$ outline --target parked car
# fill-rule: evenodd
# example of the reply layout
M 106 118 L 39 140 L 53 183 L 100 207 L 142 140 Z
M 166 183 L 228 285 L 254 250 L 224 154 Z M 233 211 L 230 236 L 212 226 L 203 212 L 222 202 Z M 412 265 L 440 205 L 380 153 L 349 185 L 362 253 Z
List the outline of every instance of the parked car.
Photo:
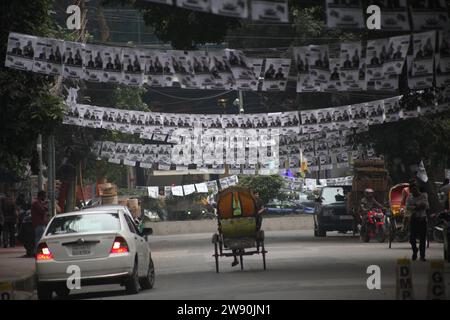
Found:
M 37 246 L 36 263 L 37 285 L 38 299 L 51 299 L 54 291 L 60 297 L 66 297 L 70 292 L 66 283 L 69 275 L 67 271 L 69 266 L 78 266 L 81 273 L 81 286 L 116 283 L 125 286 L 127 293 L 132 294 L 139 292 L 139 288 L 148 289 L 153 287 L 155 279 L 155 273 L 150 248 L 144 237 L 152 233 L 152 228 L 146 228 L 140 233 L 130 214 L 125 211 L 122 206 L 105 206 L 74 212 L 59 214 L 52 218 Z
M 328 186 L 321 189 L 319 194 L 316 199 L 314 218 L 314 236 L 325 237 L 327 231 L 338 231 L 344 233 L 348 231 L 352 231 L 354 228 L 354 219 L 353 215 L 349 214 L 347 210 L 347 198 L 348 194 L 351 190 L 350 186 Z
M 300 203 L 290 200 L 284 201 L 280 201 L 274 200 L 267 205 L 267 213 L 270 214 L 282 214 L 280 215 L 289 214 L 300 214 L 304 213 L 304 205 L 303 207 Z

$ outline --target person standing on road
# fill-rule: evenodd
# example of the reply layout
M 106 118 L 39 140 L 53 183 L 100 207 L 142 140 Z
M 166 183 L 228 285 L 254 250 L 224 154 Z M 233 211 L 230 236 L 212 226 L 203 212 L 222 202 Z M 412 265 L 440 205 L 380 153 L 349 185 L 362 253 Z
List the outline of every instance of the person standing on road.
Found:
M 255 198 L 256 208 L 257 212 L 255 217 L 256 219 L 256 230 L 258 231 L 260 230 L 262 225 L 262 221 L 263 217 L 262 216 L 265 210 L 264 204 L 260 197 L 259 191 L 254 193 Z
M 46 199 L 46 192 L 42 190 L 38 192 L 37 197 L 32 202 L 31 210 L 32 222 L 35 238 L 35 247 L 36 247 L 43 234 L 45 230 L 46 225 L 48 221 L 48 205 Z
M 426 261 L 425 256 L 426 243 L 427 223 L 427 211 L 429 208 L 428 196 L 427 193 L 422 193 L 414 180 L 410 184 L 410 191 L 411 193 L 408 197 L 406 201 L 406 209 L 411 212 L 410 229 L 410 242 L 413 253 L 412 260 L 417 260 L 417 255 L 418 251 L 416 242 L 417 236 L 420 242 L 419 246 L 420 256 L 421 261 Z
M 18 218 L 18 211 L 14 200 L 10 192 L 6 196 L 3 200 L 1 205 L 4 218 L 3 243 L 3 248 L 11 247 L 11 248 L 15 247 L 15 240 L 16 226 Z

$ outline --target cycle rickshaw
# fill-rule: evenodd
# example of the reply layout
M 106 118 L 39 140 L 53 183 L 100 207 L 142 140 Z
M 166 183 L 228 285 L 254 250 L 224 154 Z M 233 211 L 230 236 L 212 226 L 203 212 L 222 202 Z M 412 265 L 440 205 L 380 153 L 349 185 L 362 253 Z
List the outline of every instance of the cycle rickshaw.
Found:
M 408 187 L 409 187 L 409 183 L 402 183 L 394 186 L 390 189 L 389 195 L 390 215 L 387 219 L 388 219 L 389 243 L 389 248 L 391 248 L 391 243 L 395 240 L 399 242 L 406 242 L 409 238 L 409 229 L 408 216 L 405 209 L 404 205 L 402 205 L 403 190 Z
M 258 228 L 259 221 L 257 209 L 256 200 L 251 191 L 245 188 L 233 186 L 219 192 L 217 201 L 218 233 L 213 234 L 212 241 L 214 245 L 214 255 L 216 268 L 216 272 L 219 273 L 219 257 L 239 257 L 241 270 L 244 268 L 243 261 L 243 256 L 247 255 L 262 254 L 263 267 L 266 271 L 266 260 L 265 256 L 267 252 L 264 246 L 264 231 Z

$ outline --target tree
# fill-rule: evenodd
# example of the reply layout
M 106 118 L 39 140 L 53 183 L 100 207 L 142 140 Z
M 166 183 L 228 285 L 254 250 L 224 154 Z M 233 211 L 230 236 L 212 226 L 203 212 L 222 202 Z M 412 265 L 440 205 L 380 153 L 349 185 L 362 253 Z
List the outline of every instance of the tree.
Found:
M 268 176 L 262 176 L 257 175 L 253 176 L 239 176 L 239 185 L 250 189 L 254 193 L 258 192 L 263 203 L 266 204 L 272 200 L 284 196 L 281 190 L 282 186 L 284 185 L 284 181 L 282 177 L 276 175 Z
M 0 68 L 0 100 L 2 109 L 0 115 L 0 167 L 13 175 L 18 179 L 22 176 L 30 158 L 32 158 L 32 151 L 36 144 L 36 138 L 39 133 L 46 134 L 52 131 L 56 124 L 61 121 L 63 108 L 60 99 L 50 93 L 55 79 L 31 73 L 5 68 L 3 64 Z M 9 31 L 33 35 L 46 36 L 54 34 L 52 19 L 48 13 L 51 9 L 53 1 L 49 0 L 38 0 L 22 1 L 6 0 L 2 2 L 0 14 L 0 56 L 4 58 L 6 54 Z
M 165 5 L 142 1 L 126 0 L 105 0 L 104 5 L 114 5 L 133 6 L 141 11 L 146 24 L 153 27 L 156 34 L 161 41 L 170 43 L 174 49 L 187 50 L 196 48 L 197 45 L 208 43 L 218 43 L 224 40 L 229 28 L 236 26 L 240 24 L 240 19 L 237 19 L 184 9 L 173 6 Z

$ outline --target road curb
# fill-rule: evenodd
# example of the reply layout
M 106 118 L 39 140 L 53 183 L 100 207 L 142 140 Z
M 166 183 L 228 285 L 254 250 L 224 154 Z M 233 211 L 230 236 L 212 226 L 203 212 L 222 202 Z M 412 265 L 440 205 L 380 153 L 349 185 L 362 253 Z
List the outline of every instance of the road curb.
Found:
M 17 279 L 12 280 L 8 281 L 0 281 L 2 283 L 10 284 L 12 288 L 12 294 L 10 297 L 11 300 L 31 300 L 35 298 L 36 276 L 34 272 L 31 272 Z

